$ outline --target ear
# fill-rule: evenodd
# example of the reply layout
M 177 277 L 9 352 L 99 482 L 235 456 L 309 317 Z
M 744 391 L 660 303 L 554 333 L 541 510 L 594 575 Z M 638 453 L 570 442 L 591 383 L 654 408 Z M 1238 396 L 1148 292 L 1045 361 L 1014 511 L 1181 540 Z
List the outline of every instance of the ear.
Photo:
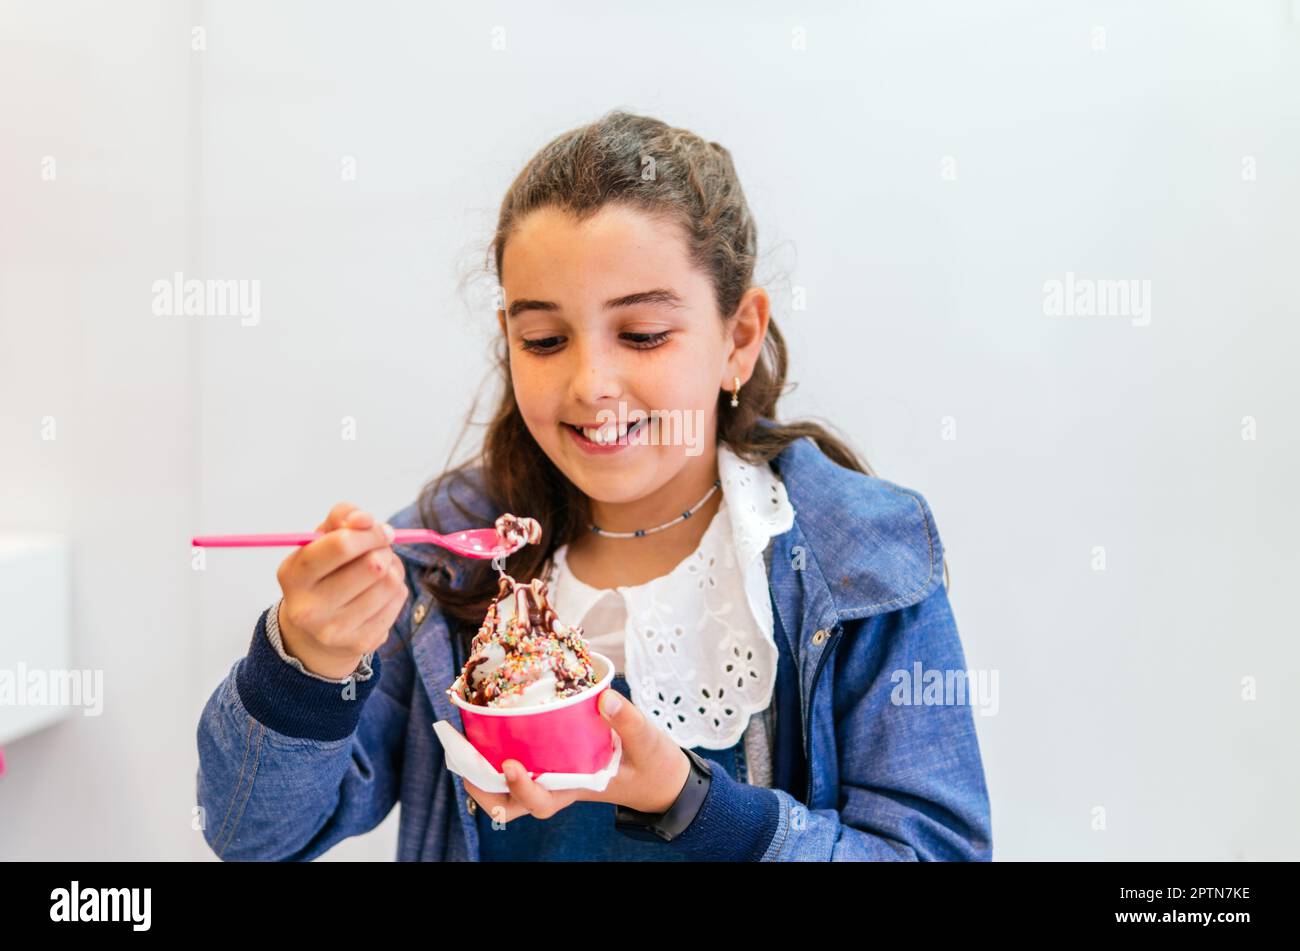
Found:
M 503 335 L 508 335 L 506 324 L 505 310 L 498 309 L 497 314 L 500 328 Z
M 722 389 L 730 390 L 733 384 L 733 378 L 739 377 L 743 385 L 750 377 L 758 360 L 770 320 L 770 302 L 766 291 L 758 286 L 747 289 L 739 303 L 732 321 L 727 325 L 728 345 L 729 350 L 724 368 L 724 375 L 720 383 Z

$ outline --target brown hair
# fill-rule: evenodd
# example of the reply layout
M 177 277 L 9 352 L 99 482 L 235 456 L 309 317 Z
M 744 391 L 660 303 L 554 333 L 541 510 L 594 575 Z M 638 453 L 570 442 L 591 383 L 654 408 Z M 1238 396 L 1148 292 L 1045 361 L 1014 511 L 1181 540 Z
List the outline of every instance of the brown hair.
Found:
M 505 245 L 519 223 L 534 210 L 555 206 L 585 221 L 607 204 L 620 204 L 680 225 L 687 236 L 690 261 L 711 278 L 722 321 L 733 319 L 743 294 L 751 285 L 756 258 L 757 230 L 727 148 L 653 118 L 613 110 L 593 122 L 564 133 L 545 145 L 520 172 L 504 196 L 491 249 L 499 286 Z M 496 512 L 535 517 L 544 528 L 540 544 L 527 546 L 508 560 L 506 571 L 521 583 L 541 575 L 553 551 L 589 530 L 589 499 L 561 473 L 533 439 L 519 411 L 510 382 L 508 343 L 503 334 L 498 340 L 496 359 L 502 397 L 488 425 L 480 454 L 443 473 L 423 488 L 418 505 L 424 524 L 442 532 L 433 503 L 447 480 L 456 480 L 481 463 L 482 485 Z M 836 464 L 871 475 L 869 464 L 823 425 L 809 421 L 776 423 L 776 402 L 786 388 L 787 348 L 775 319 L 771 319 L 752 377 L 741 387 L 738 407 L 730 407 L 731 393 L 719 391 L 717 439 L 752 464 L 767 463 L 791 443 L 807 435 Z M 466 575 L 457 585 L 436 567 L 425 574 L 423 584 L 438 602 L 447 620 L 468 637 L 477 629 L 498 589 L 498 577 L 490 561 L 466 561 L 455 570 Z M 459 445 L 471 423 L 468 418 L 455 445 Z M 760 417 L 775 424 L 759 427 Z M 456 503 L 463 516 L 472 514 Z

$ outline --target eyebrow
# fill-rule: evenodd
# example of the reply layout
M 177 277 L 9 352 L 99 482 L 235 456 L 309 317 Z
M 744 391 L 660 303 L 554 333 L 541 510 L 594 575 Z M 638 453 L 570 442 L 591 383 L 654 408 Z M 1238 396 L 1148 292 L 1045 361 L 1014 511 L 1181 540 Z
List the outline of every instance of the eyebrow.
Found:
M 685 307 L 683 300 L 671 289 L 657 288 L 652 290 L 635 293 L 618 297 L 605 302 L 604 309 L 609 310 L 642 304 L 665 305 L 675 308 Z M 507 313 L 508 318 L 528 310 L 538 310 L 551 312 L 560 311 L 560 305 L 554 302 L 521 298 L 510 303 Z

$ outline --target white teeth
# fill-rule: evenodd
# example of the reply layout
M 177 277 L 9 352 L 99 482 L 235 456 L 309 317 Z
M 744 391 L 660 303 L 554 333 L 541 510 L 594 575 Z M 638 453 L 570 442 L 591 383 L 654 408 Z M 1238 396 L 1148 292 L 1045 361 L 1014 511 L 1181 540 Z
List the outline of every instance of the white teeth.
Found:
M 628 432 L 635 428 L 637 424 L 630 425 L 632 426 L 595 429 L 585 427 L 579 428 L 583 435 L 591 441 L 601 445 L 607 445 L 612 444 L 625 437 Z

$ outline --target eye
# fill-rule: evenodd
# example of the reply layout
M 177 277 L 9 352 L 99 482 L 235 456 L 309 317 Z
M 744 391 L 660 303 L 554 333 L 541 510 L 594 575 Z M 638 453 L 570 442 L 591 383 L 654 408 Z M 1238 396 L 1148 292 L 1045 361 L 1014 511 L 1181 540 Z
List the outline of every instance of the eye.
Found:
M 671 331 L 661 331 L 649 333 L 626 332 L 620 335 L 629 342 L 634 349 L 650 349 L 660 346 L 669 338 Z M 555 352 L 564 343 L 565 338 L 561 336 L 550 336 L 548 337 L 531 339 L 521 338 L 520 342 L 522 350 L 540 355 L 545 355 Z
M 621 335 L 632 343 L 636 349 L 648 349 L 661 345 L 670 335 L 670 330 L 652 333 L 635 333 L 629 332 Z
M 552 351 L 562 342 L 564 338 L 557 336 L 533 339 L 521 339 L 522 348 L 526 351 L 538 353 L 548 353 Z

